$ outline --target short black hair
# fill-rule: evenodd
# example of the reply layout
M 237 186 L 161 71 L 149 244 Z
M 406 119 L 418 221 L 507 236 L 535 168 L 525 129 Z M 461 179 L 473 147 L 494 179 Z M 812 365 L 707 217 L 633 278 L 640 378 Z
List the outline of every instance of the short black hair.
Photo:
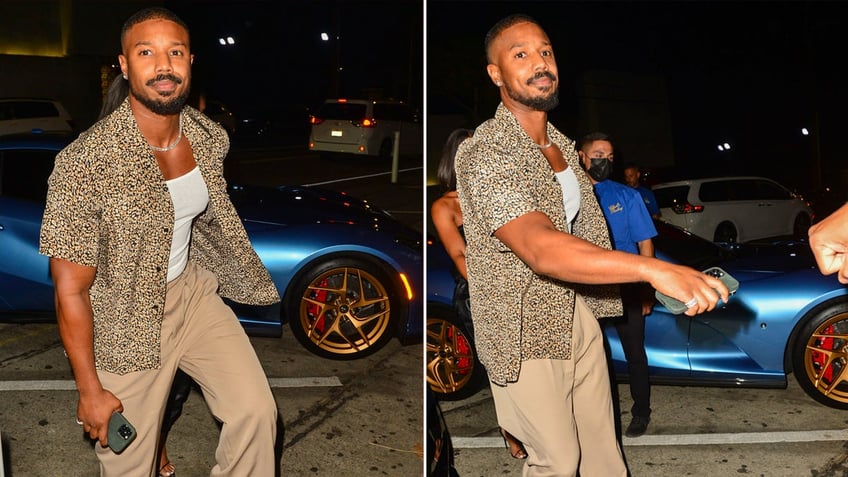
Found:
M 145 21 L 156 19 L 161 19 L 171 21 L 179 25 L 189 33 L 189 29 L 186 23 L 174 13 L 172 11 L 162 7 L 150 7 L 138 11 L 129 17 L 123 24 L 121 31 L 120 41 L 122 46 L 128 31 L 134 26 Z
M 608 134 L 601 132 L 594 132 L 584 135 L 577 143 L 576 141 L 575 147 L 577 151 L 581 151 L 585 147 L 591 144 L 596 141 L 606 141 L 615 146 L 611 138 Z
M 540 24 L 533 18 L 528 15 L 521 13 L 516 13 L 508 16 L 500 20 L 491 27 L 487 33 L 484 40 L 484 50 L 486 57 L 488 63 L 492 63 L 489 52 L 492 43 L 503 31 L 519 23 L 532 23 L 542 28 Z

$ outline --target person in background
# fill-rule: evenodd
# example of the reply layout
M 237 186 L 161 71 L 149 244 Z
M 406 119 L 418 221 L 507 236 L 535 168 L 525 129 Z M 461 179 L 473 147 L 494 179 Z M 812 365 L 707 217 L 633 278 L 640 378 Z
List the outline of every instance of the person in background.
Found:
M 822 273 L 826 275 L 836 273 L 840 283 L 848 285 L 848 261 L 845 256 L 848 252 L 848 204 L 846 204 L 809 229 L 809 242 L 819 268 Z
M 528 456 L 524 463 L 524 476 L 626 476 L 627 471 L 615 431 L 609 375 L 602 334 L 596 318 L 622 315 L 618 287 L 603 284 L 647 282 L 662 292 L 686 303 L 688 316 L 714 309 L 719 298 L 728 299 L 728 289 L 717 279 L 690 268 L 635 254 L 611 250 L 605 219 L 571 141 L 547 121 L 547 112 L 558 104 L 558 70 L 551 41 L 536 20 L 524 15 L 512 15 L 497 22 L 487 33 L 484 42 L 489 77 L 499 90 L 501 102 L 492 118 L 477 127 L 472 137 L 460 143 L 456 157 L 457 190 L 467 242 L 466 259 L 476 349 L 489 377 L 499 425 L 524 443 Z
M 641 178 L 641 171 L 639 165 L 634 162 L 628 162 L 624 168 L 624 175 L 625 183 L 638 191 L 651 217 L 655 219 L 660 219 L 661 213 L 655 196 L 651 189 L 645 186 L 640 182 Z
M 456 151 L 461 142 L 471 137 L 473 130 L 461 128 L 455 130 L 448 136 L 437 171 L 438 180 L 446 191 L 431 205 L 431 217 L 442 245 L 452 260 L 458 273 L 456 290 L 454 294 L 454 301 L 458 308 L 457 313 L 466 323 L 466 328 L 473 333 L 473 323 L 470 316 L 467 276 L 465 257 L 466 246 L 463 228 L 463 221 L 456 190 L 456 178 L 454 167 Z M 528 457 L 522 443 L 501 427 L 500 432 L 511 455 L 518 460 Z
M 223 161 L 230 145 L 224 129 L 185 103 L 190 89 L 192 60 L 188 29 L 182 20 L 167 9 L 156 7 L 135 12 L 122 26 L 119 62 L 130 93 L 118 107 L 58 154 L 48 185 L 48 193 L 40 237 L 40 252 L 50 257 L 50 269 L 55 288 L 58 329 L 79 391 L 76 419 L 90 437 L 99 441 L 95 448 L 103 476 L 155 475 L 163 413 L 175 373 L 180 368 L 202 386 L 212 414 L 223 424 L 212 475 L 273 475 L 277 466 L 274 445 L 278 411 L 265 374 L 246 334 L 222 296 L 239 303 L 273 307 L 279 304 L 280 296 L 254 249 L 228 196 L 223 175 Z M 108 448 L 107 427 L 113 413 L 121 411 L 136 428 L 138 437 L 119 455 Z
M 596 132 L 584 136 L 577 146 L 578 155 L 593 185 L 600 206 L 606 219 L 614 249 L 647 257 L 654 257 L 653 238 L 657 232 L 639 193 L 632 188 L 609 179 L 614 164 L 614 149 L 611 139 L 607 134 Z M 647 355 L 644 347 L 645 331 L 645 316 L 650 314 L 653 304 L 653 290 L 644 283 L 621 283 L 621 294 L 624 316 L 611 318 L 618 334 L 628 366 L 629 386 L 633 404 L 631 408 L 631 421 L 624 434 L 629 437 L 638 437 L 645 433 L 650 420 L 650 385 Z

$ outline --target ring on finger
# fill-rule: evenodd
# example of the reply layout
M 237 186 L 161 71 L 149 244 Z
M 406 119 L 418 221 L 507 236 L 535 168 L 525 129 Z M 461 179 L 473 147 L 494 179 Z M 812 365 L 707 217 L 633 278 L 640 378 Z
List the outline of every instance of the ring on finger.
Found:
M 683 305 L 687 306 L 685 307 L 687 308 L 691 308 L 695 306 L 698 302 L 696 297 L 694 297 Z
M 81 425 L 83 425 L 83 421 L 78 417 L 76 417 L 75 420 L 76 424 Z

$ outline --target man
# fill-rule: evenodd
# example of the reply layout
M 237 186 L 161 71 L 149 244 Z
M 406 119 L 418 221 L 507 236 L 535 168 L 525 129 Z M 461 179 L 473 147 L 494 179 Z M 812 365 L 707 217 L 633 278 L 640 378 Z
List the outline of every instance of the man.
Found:
M 526 476 L 546 475 L 569 476 L 580 474 L 586 476 L 623 476 L 627 473 L 614 430 L 609 378 L 601 332 L 595 316 L 617 316 L 622 313 L 616 287 L 579 286 L 643 281 L 688 304 L 688 316 L 713 309 L 719 297 L 728 299 L 728 291 L 720 281 L 692 269 L 633 254 L 610 250 L 605 220 L 594 197 L 592 186 L 581 168 L 572 142 L 547 122 L 546 112 L 557 105 L 557 67 L 549 38 L 535 20 L 519 14 L 500 20 L 486 35 L 487 73 L 499 90 L 502 102 L 493 118 L 479 126 L 472 137 L 461 143 L 456 160 L 457 186 L 467 239 L 467 266 L 477 351 L 489 374 L 499 424 L 524 443 L 528 454 L 524 469 Z M 565 198 L 554 172 L 566 172 L 572 185 Z M 564 202 L 578 201 L 581 210 L 569 225 Z
M 650 215 L 655 219 L 659 219 L 661 215 L 655 196 L 652 190 L 642 185 L 640 181 L 641 177 L 641 171 L 639 165 L 634 162 L 631 162 L 625 165 L 624 174 L 625 183 L 638 191 L 641 196 Z
M 609 179 L 614 159 L 614 151 L 610 136 L 597 132 L 583 136 L 578 148 L 578 155 L 592 183 L 601 208 L 606 219 L 614 249 L 648 257 L 654 257 L 653 237 L 658 234 L 639 193 L 632 188 Z M 650 387 L 647 355 L 644 347 L 645 329 L 645 316 L 651 312 L 653 301 L 652 290 L 640 283 L 621 284 L 621 293 L 624 315 L 613 319 L 628 365 L 629 383 L 633 404 L 631 408 L 632 419 L 624 434 L 629 437 L 638 437 L 645 433 L 650 420 Z
M 120 106 L 58 154 L 51 178 L 41 234 L 40 253 L 50 256 L 59 330 L 79 392 L 76 420 L 90 436 L 100 442 L 95 449 L 103 476 L 155 475 L 156 449 L 166 398 L 176 370 L 180 368 L 200 384 L 212 414 L 223 423 L 212 475 L 274 475 L 274 443 L 277 408 L 260 363 L 244 331 L 218 293 L 240 303 L 269 306 L 279 302 L 279 294 L 252 246 L 227 194 L 222 165 L 230 144 L 223 129 L 198 111 L 184 105 L 190 89 L 192 55 L 187 26 L 169 10 L 154 8 L 140 11 L 126 20 L 121 33 L 122 54 L 118 58 L 130 93 Z M 108 419 L 119 410 L 137 429 L 138 437 L 119 455 L 106 447 Z

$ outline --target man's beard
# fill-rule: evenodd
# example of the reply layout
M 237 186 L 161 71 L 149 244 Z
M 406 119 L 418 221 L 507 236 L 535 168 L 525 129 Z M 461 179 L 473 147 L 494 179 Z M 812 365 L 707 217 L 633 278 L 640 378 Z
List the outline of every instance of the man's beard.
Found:
M 166 96 L 161 95 L 157 98 L 147 98 L 139 95 L 130 87 L 130 92 L 134 98 L 152 112 L 159 115 L 171 115 L 180 113 L 188 99 L 190 92 L 190 88 L 186 88 L 182 93 L 175 96 L 170 95 Z M 150 86 L 156 81 L 167 79 L 179 84 L 184 81 L 172 75 L 160 75 L 153 79 L 149 80 L 146 84 Z
M 507 95 L 512 99 L 522 104 L 535 110 L 547 112 L 555 108 L 559 104 L 558 95 L 558 90 L 556 86 L 551 86 L 552 91 L 546 96 L 531 97 L 523 95 L 511 89 L 508 83 L 504 83 Z M 556 82 L 556 77 L 551 73 L 546 71 L 537 73 L 534 77 L 527 81 L 528 85 L 535 79 L 545 76 Z

